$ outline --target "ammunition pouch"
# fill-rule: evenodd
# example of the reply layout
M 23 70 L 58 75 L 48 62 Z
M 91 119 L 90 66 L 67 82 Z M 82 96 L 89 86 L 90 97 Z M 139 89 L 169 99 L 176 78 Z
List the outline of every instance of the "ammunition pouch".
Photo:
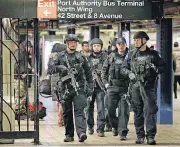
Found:
M 109 70 L 110 72 L 110 77 L 111 79 L 115 79 L 115 67 L 116 66 L 112 65 Z

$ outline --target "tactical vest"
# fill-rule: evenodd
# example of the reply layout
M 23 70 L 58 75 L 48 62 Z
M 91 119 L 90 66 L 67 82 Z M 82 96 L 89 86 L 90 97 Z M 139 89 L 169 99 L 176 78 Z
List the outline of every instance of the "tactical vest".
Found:
M 93 70 L 95 69 L 99 71 L 103 70 L 102 69 L 103 64 L 107 56 L 108 55 L 104 52 L 103 52 L 98 55 L 99 56 L 93 57 L 92 55 L 89 57 L 91 62 L 91 66 Z
M 83 62 L 81 58 L 81 54 L 77 52 L 75 52 L 75 53 L 71 55 L 64 52 L 63 56 L 62 57 L 63 62 L 66 67 L 68 67 L 66 61 L 66 57 L 64 56 L 67 56 L 69 63 L 71 67 L 71 68 L 75 68 L 78 72 L 78 73 L 82 71 L 82 64 Z
M 93 70 L 91 71 L 96 70 L 99 77 L 100 79 L 101 77 L 101 72 L 103 65 L 104 62 L 107 56 L 108 55 L 104 52 L 101 52 L 99 55 L 95 56 L 92 55 L 92 53 L 89 57 L 90 63 L 92 65 L 90 65 L 92 69 Z M 94 87 L 99 88 L 100 88 L 100 87 L 96 81 L 94 81 Z
M 134 69 L 132 67 L 134 66 L 136 70 L 137 74 L 144 78 L 147 77 L 149 77 L 151 75 L 151 71 L 150 64 L 151 64 L 153 59 L 153 55 L 149 54 L 151 52 L 149 51 L 146 52 L 150 52 L 149 53 L 142 55 L 139 54 L 137 50 L 135 51 L 134 51 L 132 55 L 130 64 L 131 66 L 131 71 L 135 72 L 134 71 Z
M 66 56 L 67 56 L 69 63 L 70 67 L 75 69 L 77 72 L 77 74 L 75 74 L 76 81 L 80 84 L 78 85 L 84 85 L 85 76 L 84 71 L 84 69 L 82 67 L 83 61 L 84 63 L 82 56 L 79 52 L 75 52 L 74 54 L 69 54 L 65 52 L 64 52 L 58 57 L 62 59 L 60 59 L 61 65 L 66 65 L 64 66 L 68 67 L 66 60 Z M 67 75 L 67 73 L 63 74 L 61 74 L 60 77 L 63 77 Z
M 129 81 L 128 78 L 127 78 L 121 74 L 120 75 L 121 67 L 122 66 L 125 56 L 121 56 L 117 53 L 112 53 L 112 56 L 110 58 L 110 62 L 109 60 L 111 67 L 110 65 L 109 72 L 109 81 L 111 85 L 122 86 L 120 85 L 124 86 L 128 86 Z

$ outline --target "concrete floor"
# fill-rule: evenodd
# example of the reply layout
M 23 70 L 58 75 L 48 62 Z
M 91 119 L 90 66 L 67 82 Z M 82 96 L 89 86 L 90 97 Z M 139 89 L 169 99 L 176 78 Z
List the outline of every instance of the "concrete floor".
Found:
M 58 127 L 57 118 L 57 111 L 56 102 L 54 102 L 50 99 L 40 98 L 40 99 L 44 104 L 47 108 L 47 115 L 44 119 L 44 120 L 40 121 L 40 142 L 43 144 L 40 146 L 127 146 L 125 147 L 132 146 L 138 146 L 134 143 L 136 138 L 134 125 L 133 122 L 133 113 L 131 113 L 129 125 L 129 132 L 127 138 L 129 139 L 125 141 L 120 141 L 119 137 L 114 137 L 111 132 L 105 134 L 106 136 L 102 138 L 98 137 L 96 133 L 93 135 L 89 135 L 88 133 L 88 139 L 83 143 L 79 143 L 78 140 L 76 133 L 75 134 L 75 141 L 71 143 L 65 143 L 63 142 L 64 136 L 64 128 L 62 127 Z M 180 90 L 179 93 L 179 98 L 175 100 L 174 101 L 174 124 L 172 125 L 158 125 L 158 132 L 156 137 L 157 145 L 155 146 L 161 146 L 165 147 L 174 146 L 178 146 L 180 147 Z M 15 144 L 6 144 L 0 145 L 1 146 L 5 147 L 6 146 L 35 146 L 30 142 L 34 141 L 31 139 L 18 139 L 20 140 L 15 140 Z M 26 121 L 22 121 L 21 124 L 21 130 L 27 129 L 26 128 Z M 30 130 L 34 130 L 33 129 L 34 122 L 30 121 Z M 139 146 L 150 146 L 145 143 L 145 144 Z M 16 125 L 16 129 L 18 129 L 17 124 Z

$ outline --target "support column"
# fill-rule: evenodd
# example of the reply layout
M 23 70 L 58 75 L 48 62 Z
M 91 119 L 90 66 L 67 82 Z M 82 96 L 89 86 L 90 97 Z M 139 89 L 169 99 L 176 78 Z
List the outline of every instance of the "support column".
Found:
M 118 37 L 124 37 L 126 40 L 128 49 L 130 46 L 130 39 L 131 41 L 130 34 L 130 23 L 128 22 L 121 22 L 118 27 Z
M 67 30 L 67 34 L 75 34 L 75 28 L 68 28 Z
M 100 35 L 99 30 L 99 26 L 90 26 L 89 28 L 90 36 L 90 40 L 94 39 L 95 38 L 99 38 Z
M 0 131 L 3 131 L 2 123 L 3 121 L 3 112 L 2 114 L 3 106 L 3 46 L 2 42 L 3 38 L 3 31 L 2 24 L 3 26 L 2 22 L 2 18 L 0 18 L 0 42 L 1 40 L 0 45 L 0 110 L 1 108 L 0 113 Z
M 172 43 L 172 19 L 162 19 L 157 26 L 157 48 L 160 53 L 161 56 L 166 64 L 165 71 L 161 76 L 158 85 L 157 95 L 158 101 L 158 105 L 159 109 L 157 119 L 158 124 L 173 124 L 173 104 L 172 100 L 173 98 L 172 93 L 173 95 L 172 86 Z
M 35 55 L 34 62 L 35 60 L 34 64 L 35 68 L 34 66 L 35 71 L 34 82 L 34 94 L 35 110 L 35 114 L 37 114 L 35 120 L 35 128 L 36 132 L 34 140 L 35 145 L 40 144 L 39 137 L 39 116 L 37 112 L 38 111 L 39 97 L 38 82 L 39 84 L 39 72 L 40 74 L 39 67 L 39 56 L 40 58 L 39 49 L 39 26 L 38 24 L 39 22 L 37 18 L 36 17 L 33 21 L 34 27 L 34 53 Z

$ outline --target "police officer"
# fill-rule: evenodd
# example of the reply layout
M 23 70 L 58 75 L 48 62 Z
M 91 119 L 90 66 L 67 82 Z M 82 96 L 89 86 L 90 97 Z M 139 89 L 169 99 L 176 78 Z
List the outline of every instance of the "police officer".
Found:
M 121 73 L 128 76 L 130 78 L 131 82 L 131 91 L 132 103 L 134 114 L 134 122 L 136 130 L 137 140 L 136 139 L 136 144 L 140 144 L 144 143 L 145 133 L 144 126 L 144 122 L 146 126 L 146 133 L 147 143 L 151 145 L 152 145 L 156 144 L 155 137 L 157 129 L 156 128 L 156 114 L 158 110 L 157 103 L 156 88 L 157 90 L 157 78 L 158 74 L 162 73 L 164 69 L 164 63 L 159 55 L 157 51 L 149 49 L 146 44 L 149 39 L 149 37 L 145 32 L 142 31 L 138 32 L 134 35 L 134 40 L 136 49 L 132 50 L 128 55 L 125 60 L 122 67 Z
M 117 50 L 118 50 L 116 45 L 117 41 L 117 38 L 115 38 L 112 40 L 111 47 L 111 52 L 117 52 Z
M 117 51 L 116 42 L 117 38 L 114 38 L 110 43 L 110 45 L 108 47 L 108 55 L 112 52 L 116 52 Z
M 117 52 L 113 52 L 108 56 L 103 65 L 101 77 L 107 89 L 108 105 L 108 112 L 109 120 L 113 128 L 113 136 L 117 136 L 119 131 L 120 139 L 122 140 L 126 140 L 126 138 L 128 131 L 127 124 L 128 126 L 129 116 L 129 109 L 128 104 L 125 98 L 125 94 L 127 93 L 129 84 L 129 78 L 125 76 L 120 74 L 121 66 L 124 60 L 127 53 L 128 53 L 128 49 L 126 46 L 126 42 L 125 38 L 121 37 L 116 40 L 116 43 L 118 51 Z M 118 118 L 116 115 L 116 108 L 118 108 Z
M 63 111 L 61 103 L 59 100 L 58 88 L 57 87 L 57 82 L 59 79 L 59 73 L 55 73 L 55 74 L 52 73 L 53 69 L 51 69 L 51 65 L 54 64 L 54 59 L 57 53 L 60 52 L 64 51 L 68 48 L 67 47 L 65 44 L 55 43 L 53 46 L 52 50 L 51 51 L 51 55 L 50 53 L 48 64 L 47 75 L 52 75 L 50 76 L 51 78 L 51 91 L 52 99 L 53 101 L 57 101 L 58 111 L 58 123 L 59 127 L 63 126 L 64 125 L 63 122 Z
M 65 51 L 67 47 L 66 46 L 65 44 L 55 43 L 53 46 L 52 50 L 51 51 L 51 55 L 50 53 L 48 64 L 47 75 L 52 75 L 51 78 L 51 93 L 53 102 L 55 100 L 57 100 L 58 95 L 56 87 L 58 79 L 59 79 L 59 74 L 57 73 L 53 74 L 53 69 L 55 68 L 51 66 L 54 64 L 55 55 L 56 56 L 58 52 L 60 52 Z
M 112 131 L 112 127 L 109 121 L 108 112 L 107 108 L 108 110 L 107 106 L 108 108 L 107 104 L 108 106 L 108 98 L 106 93 L 105 98 L 105 111 L 106 123 L 106 127 L 105 132 L 111 132 Z M 108 49 L 108 55 L 112 53 L 113 52 L 117 52 L 116 42 L 117 38 L 114 38 L 110 43 L 110 45 Z
M 73 112 L 73 108 L 74 106 L 75 123 L 77 134 L 79 138 L 79 142 L 83 142 L 87 139 L 86 130 L 86 120 L 84 112 L 84 108 L 86 107 L 87 97 L 91 95 L 91 93 L 89 92 L 89 95 L 85 96 L 84 85 L 84 75 L 89 85 L 89 91 L 91 91 L 92 91 L 92 78 L 91 69 L 87 62 L 87 60 L 83 57 L 81 53 L 76 51 L 76 50 L 78 39 L 74 34 L 67 34 L 65 40 L 67 46 L 67 50 L 59 53 L 57 55 L 54 62 L 54 72 L 59 72 L 60 76 L 61 86 L 59 86 L 60 90 L 60 98 L 62 98 L 63 115 L 64 119 L 65 130 L 65 134 L 66 138 L 65 137 L 64 142 L 69 142 L 74 141 L 74 127 Z M 62 81 L 66 76 L 67 80 L 63 82 Z M 70 77 L 69 79 L 67 78 Z
M 93 80 L 94 84 L 94 88 L 92 97 L 89 102 L 86 112 L 88 128 L 89 130 L 89 134 L 93 134 L 94 132 L 94 103 L 96 99 L 97 107 L 97 113 L 98 111 L 97 118 L 97 132 L 99 137 L 104 137 L 105 119 L 105 114 L 104 99 L 105 93 L 101 88 L 102 85 L 99 85 L 96 80 L 96 79 Z M 93 73 L 95 71 L 97 71 L 98 75 L 98 77 L 101 81 L 101 77 L 100 76 L 103 63 L 107 55 L 106 53 L 102 51 L 103 44 L 102 40 L 98 38 L 95 38 L 91 40 L 91 44 L 92 52 L 88 59 L 91 65 Z
M 82 44 L 82 48 L 81 52 L 83 56 L 88 57 L 89 57 L 90 53 L 89 49 L 89 45 L 88 41 L 83 41 Z

